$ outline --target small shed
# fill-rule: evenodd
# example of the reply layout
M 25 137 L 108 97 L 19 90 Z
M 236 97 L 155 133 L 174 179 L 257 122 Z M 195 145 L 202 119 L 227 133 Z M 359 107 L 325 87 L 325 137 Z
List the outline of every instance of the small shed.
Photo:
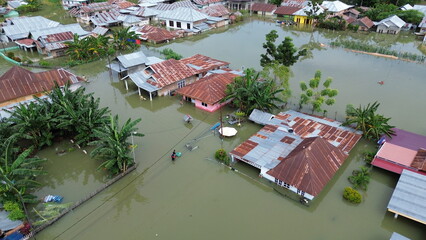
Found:
M 410 219 L 421 223 L 426 224 L 426 176 L 407 170 L 403 170 L 399 180 L 397 184 L 387 207 L 388 211 L 394 213 L 396 218 L 400 215 Z

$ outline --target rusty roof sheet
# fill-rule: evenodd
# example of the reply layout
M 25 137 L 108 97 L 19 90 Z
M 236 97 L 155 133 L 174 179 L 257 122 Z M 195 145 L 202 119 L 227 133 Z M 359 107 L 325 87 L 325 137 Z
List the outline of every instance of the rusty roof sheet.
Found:
M 19 45 L 31 46 L 35 44 L 33 43 L 36 42 L 32 39 L 20 39 L 22 40 L 18 40 L 15 42 Z
M 90 17 L 90 21 L 96 26 L 108 26 L 111 24 L 122 22 L 123 21 L 119 19 L 120 14 L 118 10 L 113 9 L 113 10 L 106 12 L 99 12 L 95 14 L 96 15 Z
M 308 1 L 304 0 L 284 0 L 281 5 L 282 6 L 290 6 L 304 8 L 302 7 L 306 6 Z
M 65 85 L 67 82 L 74 83 L 80 82 L 85 80 L 83 78 L 79 77 L 72 73 L 63 69 L 55 69 L 43 72 L 35 73 L 18 66 L 14 66 L 5 73 L 0 77 L 0 103 L 15 99 L 17 98 L 31 95 L 49 90 L 53 88 L 56 82 L 61 86 Z
M 227 62 L 211 58 L 200 54 L 199 54 L 194 55 L 194 56 L 182 59 L 180 61 L 194 69 L 197 73 L 201 73 L 209 71 L 209 70 L 218 69 L 225 66 L 226 66 L 230 64 Z
M 73 33 L 70 31 L 66 31 L 68 32 L 57 33 L 41 36 L 38 39 L 44 43 L 50 43 L 59 42 L 68 41 L 73 39 Z
M 360 23 L 361 23 L 368 28 L 370 28 L 374 26 L 374 22 L 370 19 L 368 17 L 364 17 L 360 19 L 358 19 L 359 24 Z
M 305 138 L 294 150 L 275 167 L 266 173 L 313 196 L 317 196 L 343 163 L 347 156 L 342 150 L 332 145 L 327 141 L 320 137 Z
M 165 29 L 149 25 L 145 25 L 143 26 L 135 29 L 135 32 L 140 33 L 142 34 L 138 37 L 144 40 L 149 40 L 153 41 L 157 43 L 162 42 L 176 38 L 174 37 L 176 36 L 169 31 Z
M 426 150 L 424 149 L 419 149 L 417 152 L 416 156 L 414 158 L 413 162 L 411 163 L 411 167 L 417 168 L 419 170 L 426 172 Z
M 281 6 L 279 7 L 278 7 L 274 13 L 280 15 L 291 15 L 297 11 L 301 9 L 301 7 L 295 6 Z
M 49 51 L 55 50 L 68 48 L 68 45 L 65 44 L 60 42 L 57 42 L 53 43 L 49 43 L 45 45 L 46 50 Z
M 229 10 L 223 5 L 219 4 L 217 5 L 212 5 L 202 9 L 201 12 L 202 12 L 210 16 L 216 17 L 220 17 L 225 15 L 229 15 L 230 14 Z
M 196 75 L 198 73 L 194 69 L 188 66 L 182 62 L 174 59 L 170 59 L 165 61 L 151 65 L 149 68 L 155 72 L 152 76 L 156 82 L 149 81 L 149 84 L 161 88 L 167 86 L 176 82 Z
M 272 12 L 277 9 L 277 6 L 272 4 L 262 3 L 253 3 L 251 9 L 252 11 L 267 12 Z
M 136 5 L 137 4 L 128 1 L 122 0 L 117 0 L 113 1 L 107 1 L 110 3 L 115 5 L 120 9 L 125 9 Z
M 348 153 L 361 138 L 361 132 L 348 127 L 341 126 L 341 123 L 332 119 L 298 112 L 291 110 L 274 115 L 272 119 L 252 119 L 259 124 L 273 124 L 293 129 L 295 133 L 303 138 L 321 136 L 335 146 L 341 149 L 343 152 Z M 263 114 L 270 116 L 271 114 L 256 110 L 251 114 L 257 114 L 254 116 L 263 116 Z
M 218 102 L 226 96 L 225 91 L 227 85 L 233 82 L 235 77 L 239 76 L 231 73 L 224 73 L 222 74 L 212 74 L 182 88 L 177 90 L 177 93 L 191 98 L 196 99 L 208 104 L 214 104 Z
M 98 2 L 96 3 L 91 3 L 87 5 L 81 7 L 81 11 L 88 13 L 95 12 L 99 12 L 114 9 L 117 7 L 107 2 Z

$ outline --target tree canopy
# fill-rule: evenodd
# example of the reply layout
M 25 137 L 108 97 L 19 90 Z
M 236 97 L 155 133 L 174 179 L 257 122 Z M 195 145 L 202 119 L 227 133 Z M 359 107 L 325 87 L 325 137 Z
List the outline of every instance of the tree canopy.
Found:
M 387 118 L 382 115 L 376 113 L 380 105 L 377 101 L 364 107 L 360 106 L 356 108 L 352 105 L 348 105 L 346 110 L 347 120 L 342 124 L 346 126 L 354 125 L 356 129 L 363 132 L 363 136 L 369 139 L 374 140 L 378 140 L 382 135 L 386 135 L 390 137 L 395 133 L 392 129 L 395 127 L 388 123 L 391 118 Z
M 255 71 L 256 70 L 250 68 L 244 71 L 244 76 L 236 77 L 233 83 L 229 84 L 225 90 L 226 96 L 222 101 L 223 102 L 227 101 L 232 99 L 233 104 L 235 105 L 242 111 L 247 115 L 254 109 L 257 109 L 265 111 L 270 111 L 279 107 L 275 104 L 284 101 L 276 96 L 284 90 L 279 88 L 278 88 L 273 80 L 269 79 L 260 79 L 260 73 Z
M 332 82 L 332 78 L 328 77 L 322 85 L 324 89 L 320 89 L 321 75 L 321 71 L 318 70 L 307 85 L 304 81 L 300 82 L 300 87 L 302 91 L 300 96 L 300 100 L 299 104 L 301 109 L 304 104 L 310 104 L 312 107 L 312 112 L 326 112 L 321 108 L 324 103 L 327 105 L 332 105 L 336 102 L 334 97 L 338 95 L 338 90 L 330 88 Z
M 260 65 L 263 67 L 267 66 L 269 64 L 275 64 L 273 63 L 281 64 L 285 66 L 291 66 L 298 61 L 299 57 L 306 55 L 306 49 L 299 50 L 294 46 L 292 38 L 286 37 L 280 44 L 276 45 L 275 43 L 279 36 L 278 35 L 276 30 L 272 30 L 271 32 L 266 35 L 266 41 L 263 45 L 263 48 L 266 49 L 266 53 L 261 55 Z

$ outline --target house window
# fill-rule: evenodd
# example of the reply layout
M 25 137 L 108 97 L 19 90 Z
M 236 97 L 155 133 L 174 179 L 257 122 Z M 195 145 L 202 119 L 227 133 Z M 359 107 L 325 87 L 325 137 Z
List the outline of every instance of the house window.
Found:
M 169 21 L 169 25 L 170 27 L 174 27 L 174 22 L 173 21 Z
M 181 28 L 181 22 L 176 22 L 176 24 L 177 28 Z
M 187 29 L 191 29 L 191 27 L 190 23 L 187 23 Z
M 192 100 L 190 97 L 185 96 L 185 100 L 189 102 L 193 101 Z
M 207 103 L 202 102 L 201 105 L 205 107 L 209 106 L 208 105 Z
M 185 87 L 186 83 L 185 84 L 185 80 L 182 80 L 177 83 L 178 88 L 182 88 Z

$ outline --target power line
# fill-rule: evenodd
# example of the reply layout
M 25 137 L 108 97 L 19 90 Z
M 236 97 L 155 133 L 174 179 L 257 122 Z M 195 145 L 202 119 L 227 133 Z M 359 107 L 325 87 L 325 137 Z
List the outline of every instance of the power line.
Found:
M 209 115 L 205 115 L 207 116 L 201 121 L 189 132 L 179 141 L 171 148 L 154 162 L 143 171 L 140 173 L 125 186 L 120 189 L 115 193 L 112 195 L 99 205 L 85 215 L 77 221 L 72 224 L 67 228 L 53 238 L 54 239 L 56 239 L 69 230 L 82 221 L 91 214 L 101 207 L 111 199 L 121 192 L 126 188 L 132 183 L 134 182 L 141 176 L 151 168 L 155 165 L 171 151 L 185 139 L 195 130 L 201 125 L 201 123 L 205 121 Z

